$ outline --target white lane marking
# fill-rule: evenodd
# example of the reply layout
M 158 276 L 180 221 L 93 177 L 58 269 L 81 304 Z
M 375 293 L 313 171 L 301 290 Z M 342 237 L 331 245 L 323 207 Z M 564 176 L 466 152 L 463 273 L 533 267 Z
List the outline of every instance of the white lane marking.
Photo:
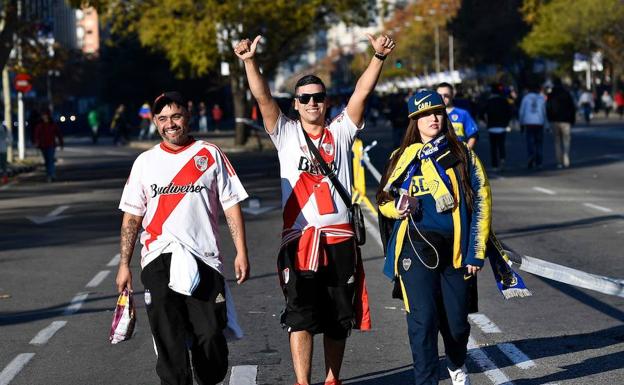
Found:
M 504 384 L 509 385 L 513 385 L 513 382 L 499 369 L 495 365 L 483 350 L 478 347 L 474 339 L 470 336 L 468 343 L 468 354 L 472 360 L 494 384 L 499 385 Z
M 3 370 L 0 374 L 0 385 L 8 385 L 13 379 L 33 357 L 36 353 L 23 353 L 16 356 Z
M 89 293 L 78 293 L 71 301 L 69 305 L 64 309 L 63 315 L 70 315 L 76 313 L 82 306 L 87 297 L 88 297 Z
M 533 187 L 533 190 L 544 193 L 550 195 L 556 195 L 556 192 L 552 190 L 544 188 L 537 186 Z
M 86 287 L 96 287 L 110 274 L 110 270 L 104 270 L 99 272 L 87 283 Z
M 229 385 L 256 385 L 257 369 L 257 365 L 244 365 L 240 366 L 233 366 L 232 369 L 230 378 Z
M 69 217 L 67 216 L 61 216 L 59 215 L 70 207 L 69 205 L 64 205 L 58 207 L 50 212 L 44 216 L 27 216 L 26 218 L 38 225 L 47 223 L 62 219 Z
M 500 333 L 502 332 L 495 323 L 492 322 L 488 317 L 483 314 L 479 313 L 469 314 L 470 320 L 474 322 L 484 333 Z
M 48 214 L 46 215 L 52 217 L 57 216 L 70 207 L 69 205 L 64 205 L 60 206 L 55 209 Z
M 106 265 L 110 267 L 117 266 L 119 264 L 120 258 L 120 254 L 116 254 L 110 261 L 110 262 Z
M 509 343 L 503 343 L 497 345 L 500 350 L 513 362 L 515 366 L 521 369 L 527 369 L 536 366 L 534 362 L 514 345 L 515 344 Z
M 32 345 L 42 345 L 48 342 L 48 341 L 53 335 L 67 324 L 67 321 L 54 321 L 47 327 L 41 330 L 29 343 Z
M 583 203 L 583 205 L 589 208 L 590 208 L 607 213 L 613 212 L 613 210 L 612 209 L 597 205 L 590 203 Z

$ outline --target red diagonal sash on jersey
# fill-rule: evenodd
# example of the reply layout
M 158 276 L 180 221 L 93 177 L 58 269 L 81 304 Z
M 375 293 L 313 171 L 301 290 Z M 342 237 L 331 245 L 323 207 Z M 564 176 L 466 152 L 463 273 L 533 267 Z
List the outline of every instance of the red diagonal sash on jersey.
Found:
M 284 207 L 283 214 L 283 218 L 284 224 L 283 229 L 290 229 L 294 224 L 297 218 L 313 193 L 315 184 L 319 183 L 324 179 L 319 175 L 313 175 L 307 172 L 302 172 L 291 193 Z M 324 129 L 322 138 L 319 143 L 319 151 L 325 162 L 329 164 L 334 161 L 336 148 L 330 129 Z M 330 149 L 330 153 L 327 153 L 326 148 Z M 317 163 L 315 159 L 313 163 Z
M 182 186 L 195 183 L 203 174 L 215 161 L 213 157 L 206 148 L 202 148 L 188 161 L 171 181 L 175 185 Z M 184 197 L 185 193 L 161 195 L 154 215 L 146 230 L 151 236 L 146 240 L 145 245 L 148 250 L 150 243 L 154 241 L 162 232 L 162 228 L 164 223 L 169 217 L 173 211 Z M 202 172 L 198 167 L 195 157 L 207 157 L 207 166 Z
M 300 174 L 300 177 L 296 183 L 284 207 L 283 213 L 284 229 L 288 229 L 293 226 L 297 218 L 308 201 L 313 192 L 313 187 L 315 183 L 318 183 L 311 174 L 305 172 Z

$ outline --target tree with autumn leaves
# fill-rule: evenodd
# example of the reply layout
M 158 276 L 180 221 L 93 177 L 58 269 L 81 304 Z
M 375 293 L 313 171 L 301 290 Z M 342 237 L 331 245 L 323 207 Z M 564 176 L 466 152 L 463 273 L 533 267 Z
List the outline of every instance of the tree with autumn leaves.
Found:
M 392 18 L 385 25 L 385 30 L 396 38 L 398 44 L 392 58 L 393 62 L 384 68 L 384 76 L 408 76 L 418 73 L 435 70 L 435 30 L 438 29 L 438 34 L 441 68 L 448 69 L 448 51 L 449 31 L 447 27 L 449 22 L 457 13 L 461 5 L 461 0 L 435 0 L 426 2 L 414 2 L 403 9 L 397 10 Z

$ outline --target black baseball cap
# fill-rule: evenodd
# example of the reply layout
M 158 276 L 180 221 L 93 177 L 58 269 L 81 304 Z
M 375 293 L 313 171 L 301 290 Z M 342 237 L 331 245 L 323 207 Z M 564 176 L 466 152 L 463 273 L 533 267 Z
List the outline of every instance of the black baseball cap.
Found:
M 174 103 L 183 108 L 186 109 L 186 100 L 179 91 L 169 91 L 161 94 L 155 99 L 153 104 L 152 111 L 153 114 L 159 114 L 165 106 Z

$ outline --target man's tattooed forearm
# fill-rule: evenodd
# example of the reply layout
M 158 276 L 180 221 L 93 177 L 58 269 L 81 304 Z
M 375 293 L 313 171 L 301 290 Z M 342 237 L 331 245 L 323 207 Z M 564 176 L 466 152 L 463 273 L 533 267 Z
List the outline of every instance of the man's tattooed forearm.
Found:
M 227 215 L 226 213 L 226 220 L 232 237 L 235 242 L 239 235 L 239 230 L 237 226 L 236 221 L 233 215 Z
M 131 218 L 122 226 L 121 230 L 120 253 L 120 263 L 125 264 L 129 264 L 133 252 L 140 224 L 136 219 Z

